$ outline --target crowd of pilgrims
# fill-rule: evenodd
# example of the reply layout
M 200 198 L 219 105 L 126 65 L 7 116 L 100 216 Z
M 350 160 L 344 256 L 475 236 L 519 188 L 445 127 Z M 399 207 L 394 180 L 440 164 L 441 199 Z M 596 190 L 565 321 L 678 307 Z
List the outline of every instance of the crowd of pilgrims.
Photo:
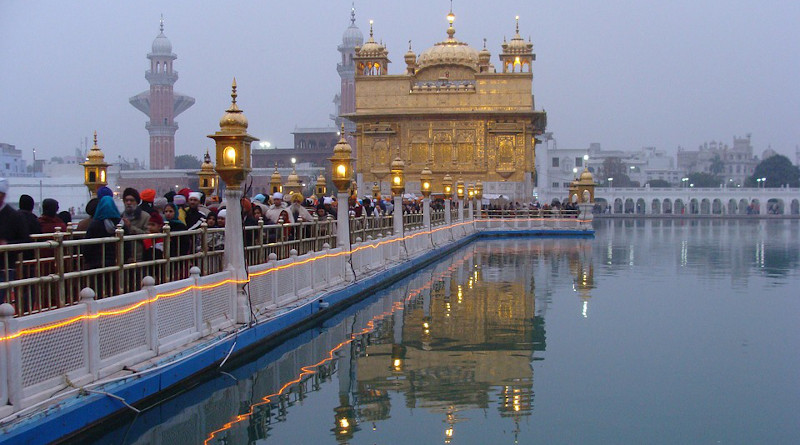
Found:
M 30 242 L 31 235 L 52 233 L 58 231 L 65 232 L 70 224 L 73 231 L 85 232 L 85 238 L 98 238 L 115 236 L 119 224 L 125 235 L 162 233 L 166 224 L 172 232 L 198 229 L 204 222 L 209 229 L 225 227 L 227 216 L 226 203 L 214 195 L 206 197 L 203 193 L 186 188 L 157 197 L 155 190 L 127 188 L 121 194 L 123 210 L 119 210 L 114 200 L 114 193 L 109 187 L 100 187 L 95 198 L 90 199 L 85 208 L 86 217 L 74 223 L 70 212 L 60 211 L 58 202 L 50 198 L 42 200 L 40 216 L 34 214 L 35 201 L 30 195 L 22 195 L 19 201 L 19 209 L 15 210 L 5 203 L 5 193 L 9 186 L 5 179 L 0 179 L 0 244 Z M 297 192 L 287 196 L 277 192 L 270 196 L 257 194 L 251 198 L 241 198 L 242 226 L 257 226 L 262 219 L 264 225 L 318 220 L 336 219 L 338 202 L 334 197 L 304 197 Z M 352 194 L 347 202 L 349 215 L 353 217 L 380 217 L 395 212 L 391 199 L 366 197 L 358 199 Z M 541 206 L 537 203 L 523 204 L 516 202 L 488 204 L 486 210 L 554 209 L 573 210 L 573 204 L 555 201 Z M 421 212 L 421 202 L 416 199 L 403 199 L 403 213 Z M 141 252 L 163 249 L 162 245 L 152 239 L 143 239 Z M 211 243 L 213 248 L 220 247 L 225 242 L 221 232 Z M 437 199 L 431 203 L 432 210 L 441 210 L 444 206 L 443 200 Z
M 173 232 L 197 229 L 204 223 L 209 229 L 226 227 L 227 204 L 214 195 L 206 197 L 203 193 L 186 188 L 157 197 L 154 189 L 137 190 L 133 188 L 125 188 L 121 195 L 123 207 L 121 212 L 114 200 L 114 193 L 109 187 L 99 187 L 97 195 L 85 205 L 86 218 L 72 222 L 72 215 L 66 211 L 59 212 L 58 201 L 48 198 L 41 202 L 41 215 L 34 214 L 35 202 L 30 195 L 21 195 L 18 211 L 7 205 L 4 198 L 8 188 L 7 180 L 0 179 L 0 244 L 21 243 L 32 241 L 31 235 L 52 233 L 57 231 L 66 232 L 69 224 L 73 232 L 85 232 L 84 238 L 115 237 L 119 226 L 125 235 L 163 233 L 165 224 Z M 297 192 L 287 196 L 277 192 L 270 196 L 260 194 L 241 200 L 243 226 L 257 226 L 262 219 L 264 225 L 332 219 L 336 219 L 338 202 L 334 197 L 304 197 Z M 350 196 L 348 204 L 349 216 L 360 217 L 365 216 L 376 217 L 393 214 L 394 206 L 389 199 L 358 198 Z M 143 238 L 132 260 L 163 257 L 163 238 Z M 116 259 L 113 250 L 106 247 L 105 255 L 101 255 L 102 244 L 85 245 L 84 252 L 89 267 L 100 267 L 101 257 L 105 257 L 105 265 L 114 264 Z M 224 245 L 224 232 L 212 230 L 207 239 L 209 249 L 221 249 Z M 178 253 L 183 254 L 194 249 L 201 249 L 200 242 L 184 242 Z M 408 212 L 420 211 L 419 202 L 405 202 L 403 211 Z

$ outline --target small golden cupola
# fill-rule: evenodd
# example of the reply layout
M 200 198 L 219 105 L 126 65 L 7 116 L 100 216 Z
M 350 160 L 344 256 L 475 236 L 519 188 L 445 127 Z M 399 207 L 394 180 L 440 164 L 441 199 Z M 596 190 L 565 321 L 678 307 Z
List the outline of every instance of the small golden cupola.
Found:
M 388 57 L 388 52 L 384 45 L 374 40 L 373 25 L 373 21 L 370 19 L 370 33 L 368 41 L 362 46 L 356 47 L 354 61 L 356 65 L 355 76 L 375 76 L 388 74 L 388 65 L 390 61 Z
M 220 120 L 220 130 L 207 137 L 215 140 L 216 163 L 215 170 L 228 188 L 238 188 L 251 171 L 251 143 L 259 140 L 247 133 L 248 121 L 236 102 L 238 95 L 235 77 L 232 82 L 231 105 Z
M 200 171 L 197 173 L 198 177 L 198 189 L 208 197 L 216 188 L 217 184 L 216 178 L 218 176 L 214 170 L 214 166 L 211 160 L 209 152 L 207 151 L 204 157 L 204 161 L 201 165 Z
M 109 165 L 105 161 L 104 154 L 98 146 L 97 133 L 95 130 L 94 135 L 93 147 L 87 152 L 86 162 L 81 164 L 84 168 L 84 172 L 85 176 L 84 181 L 92 196 L 96 196 L 98 188 L 102 187 L 107 185 L 107 169 Z
M 502 47 L 502 52 L 500 58 L 503 65 L 503 73 L 532 73 L 532 62 L 535 61 L 535 54 L 533 54 L 533 45 L 530 41 L 526 42 L 520 35 L 519 30 L 519 15 L 516 18 L 516 30 L 515 35 L 509 43 L 504 40 Z
M 276 161 L 274 170 L 270 178 L 270 193 L 273 194 L 277 192 L 283 193 L 282 178 L 280 172 L 279 173 L 277 163 Z
M 409 40 L 409 46 L 408 50 L 404 56 L 407 67 L 407 74 L 414 75 L 416 71 L 417 65 L 416 61 L 418 56 L 413 52 L 411 44 L 411 40 Z
M 482 50 L 478 54 L 478 62 L 479 72 L 484 73 L 493 71 L 493 68 L 491 64 L 491 54 L 487 47 L 487 39 L 484 38 L 483 41 L 484 45 Z

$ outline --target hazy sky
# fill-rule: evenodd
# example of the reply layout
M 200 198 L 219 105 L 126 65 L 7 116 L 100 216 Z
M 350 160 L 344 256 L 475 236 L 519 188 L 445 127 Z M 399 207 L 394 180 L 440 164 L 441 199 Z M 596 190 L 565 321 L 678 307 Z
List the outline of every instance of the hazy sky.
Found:
M 45 156 L 72 154 L 79 141 L 96 129 L 107 158 L 113 162 L 119 156 L 147 158 L 146 116 L 128 104 L 128 98 L 149 88 L 143 74 L 149 65 L 146 56 L 158 32 L 159 16 L 164 14 L 165 32 L 178 56 L 175 66 L 180 75 L 175 90 L 196 98 L 196 104 L 177 118 L 176 152 L 200 154 L 214 142 L 204 137 L 218 129 L 218 121 L 230 102 L 230 79 L 237 76 L 240 104 L 250 121 L 250 133 L 285 148 L 292 145 L 291 131 L 297 126 L 327 126 L 333 97 L 339 88 L 336 47 L 349 23 L 350 0 L 281 2 L 127 1 L 0 0 L 0 98 L 0 140 L 24 149 L 28 160 L 34 147 Z M 503 36 L 513 36 L 515 15 L 520 15 L 521 34 L 532 37 L 537 58 L 533 68 L 536 108 L 547 110 L 549 125 L 561 148 L 582 148 L 599 141 L 606 148 L 632 150 L 647 145 L 674 151 L 678 145 L 693 149 L 704 141 L 721 140 L 730 144 L 734 135 L 752 134 L 756 155 L 769 145 L 794 160 L 795 146 L 800 143 L 800 0 L 583 0 L 455 0 L 456 37 L 479 49 L 485 36 L 496 66 Z M 417 54 L 445 37 L 448 0 L 363 1 L 356 1 L 357 24 L 367 36 L 370 18 L 375 20 L 375 36 L 388 44 L 393 75 L 404 70 L 403 56 L 410 38 Z

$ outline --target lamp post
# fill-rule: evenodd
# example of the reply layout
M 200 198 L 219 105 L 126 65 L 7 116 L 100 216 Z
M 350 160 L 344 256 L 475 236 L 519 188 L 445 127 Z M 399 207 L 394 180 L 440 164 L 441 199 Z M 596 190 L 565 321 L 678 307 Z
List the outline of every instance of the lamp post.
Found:
M 474 185 L 469 185 L 467 193 L 468 199 L 468 206 L 467 204 L 468 210 L 468 219 L 471 220 L 474 218 L 474 201 Z
M 316 183 L 315 194 L 320 201 L 321 201 L 323 197 L 327 194 L 327 186 L 326 179 L 321 172 L 316 179 Z
M 446 174 L 442 181 L 444 197 L 445 213 L 445 223 L 449 225 L 452 221 L 451 220 L 451 214 L 452 186 L 453 182 L 452 177 L 448 174 Z
M 464 183 L 463 179 L 459 178 L 456 183 L 456 190 L 458 213 L 458 221 L 463 221 L 464 217 L 463 213 L 464 207 L 464 200 L 465 192 Z
M 404 163 L 399 155 L 392 161 L 390 170 L 391 180 L 391 190 L 394 195 L 393 226 L 395 235 L 399 235 L 403 233 L 403 219 L 402 196 L 405 189 L 404 186 Z
M 274 170 L 270 178 L 270 194 L 273 194 L 277 192 L 283 193 L 282 178 L 278 170 L 277 161 L 275 164 Z
M 97 142 L 97 133 L 95 130 L 94 135 L 94 144 L 87 154 L 86 161 L 81 164 L 84 168 L 85 178 L 84 182 L 88 189 L 91 197 L 96 197 L 99 188 L 107 185 L 107 168 L 109 164 L 105 163 L 104 154 L 100 149 Z
M 241 323 L 249 323 L 251 314 L 247 296 L 243 290 L 248 278 L 245 261 L 242 225 L 241 198 L 242 194 L 241 185 L 251 171 L 251 143 L 259 140 L 247 133 L 248 121 L 236 103 L 237 87 L 235 77 L 232 82 L 231 105 L 220 120 L 220 130 L 208 136 L 216 142 L 216 164 L 215 169 L 226 186 L 224 194 L 227 205 L 227 222 L 225 228 L 225 239 L 224 260 L 227 268 L 232 271 L 237 282 L 237 301 L 236 322 Z
M 334 154 L 330 159 L 332 166 L 333 183 L 337 188 L 337 244 L 350 249 L 349 215 L 348 200 L 349 196 L 348 189 L 351 183 L 352 169 L 351 165 L 352 159 L 351 160 L 352 149 L 345 137 L 344 124 L 342 123 L 340 132 L 341 136 L 340 139 L 334 148 Z
M 204 161 L 199 172 L 197 173 L 199 186 L 198 189 L 208 197 L 216 188 L 217 184 L 216 178 L 217 176 L 214 170 L 214 166 L 211 162 L 209 151 L 207 151 L 204 158 Z
M 432 190 L 431 181 L 432 183 L 432 172 L 430 169 L 430 160 L 422 171 L 420 175 L 421 188 L 421 192 L 423 196 L 423 224 L 426 230 L 431 231 L 431 213 L 430 198 Z
M 481 217 L 482 206 L 483 188 L 482 180 L 478 179 L 475 184 L 475 189 L 476 209 L 478 212 L 478 217 Z

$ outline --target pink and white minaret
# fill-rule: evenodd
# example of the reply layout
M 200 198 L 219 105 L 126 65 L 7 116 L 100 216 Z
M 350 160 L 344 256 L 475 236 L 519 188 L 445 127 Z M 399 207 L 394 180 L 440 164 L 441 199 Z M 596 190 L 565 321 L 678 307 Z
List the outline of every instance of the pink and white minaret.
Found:
M 178 72 L 173 70 L 173 62 L 178 56 L 172 52 L 172 44 L 164 34 L 163 17 L 160 24 L 160 32 L 153 42 L 151 52 L 146 56 L 150 61 L 150 69 L 145 72 L 145 77 L 150 85 L 150 89 L 130 98 L 129 103 L 150 117 L 150 121 L 145 124 L 150 136 L 150 152 L 149 169 L 173 169 L 175 165 L 175 146 L 174 137 L 178 127 L 177 122 L 173 119 L 194 104 L 194 98 L 176 93 L 172 88 L 178 77 Z

